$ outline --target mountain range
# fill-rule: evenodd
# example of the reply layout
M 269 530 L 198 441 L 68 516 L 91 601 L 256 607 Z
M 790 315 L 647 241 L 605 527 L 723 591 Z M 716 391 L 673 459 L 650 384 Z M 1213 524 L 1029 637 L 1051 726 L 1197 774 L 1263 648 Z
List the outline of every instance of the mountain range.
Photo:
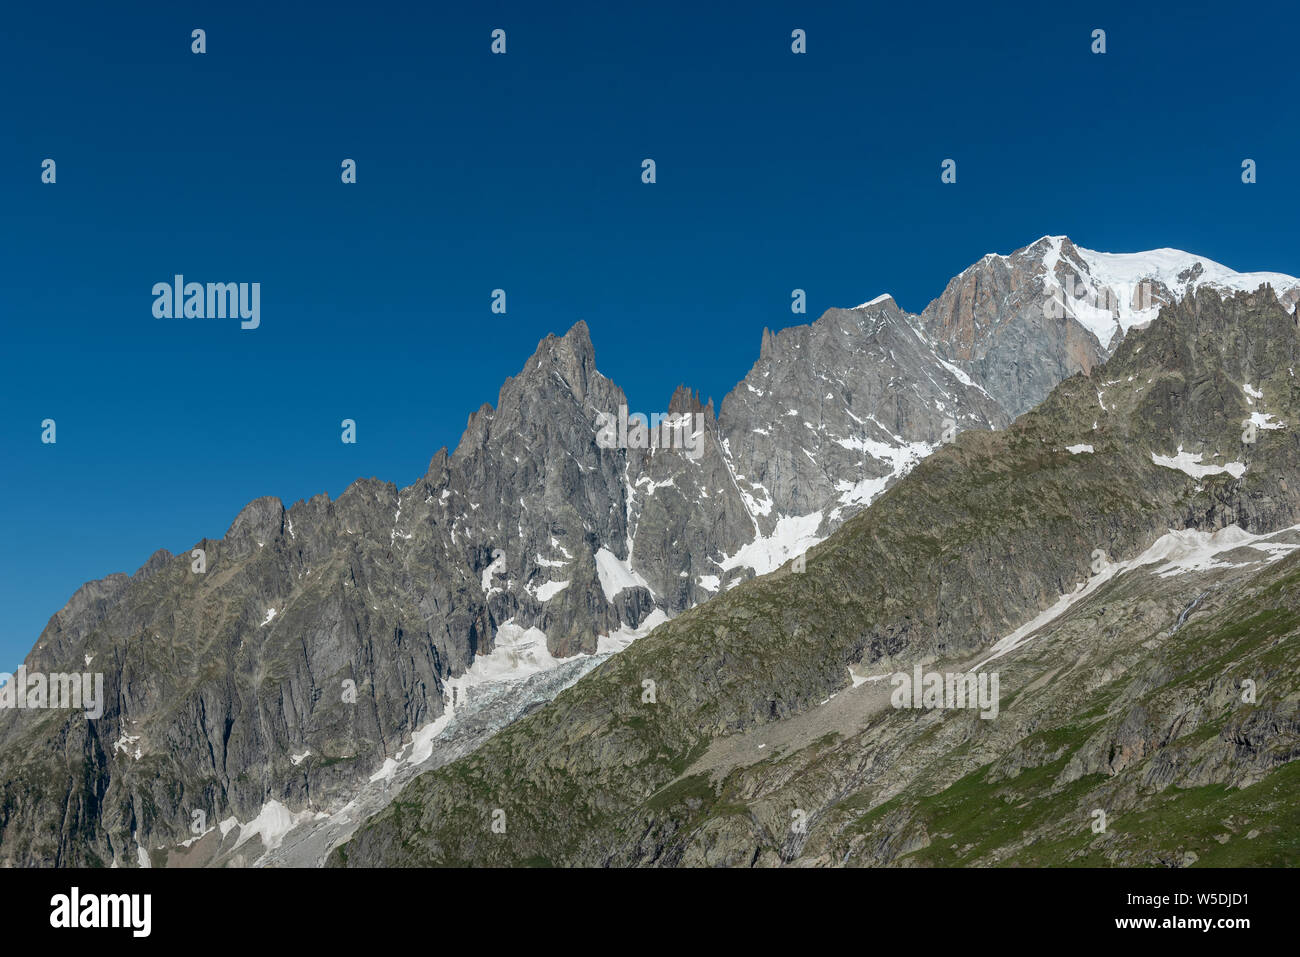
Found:
M 717 410 L 683 386 L 660 412 L 689 416 L 690 448 L 601 447 L 598 421 L 630 415 L 622 389 L 599 373 L 586 324 L 547 339 L 412 486 L 359 479 L 335 501 L 255 499 L 220 539 L 195 542 L 204 559 L 158 551 L 137 571 L 86 583 L 49 622 L 24 663 L 30 673 L 103 671 L 106 704 L 101 718 L 47 709 L 0 712 L 0 861 L 12 865 L 620 864 L 1173 863 L 1295 858 L 1282 794 L 1300 747 L 1292 634 L 1299 620 L 1300 489 L 1296 489 L 1296 278 L 1240 272 L 1177 250 L 1105 255 L 1047 236 L 1007 256 L 984 256 L 917 315 L 886 296 L 760 337 L 758 361 Z M 962 670 L 998 662 L 1000 716 L 891 709 L 888 674 L 920 666 Z M 1115 822 L 1110 832 L 1090 830 L 1097 809 Z M 1244 679 L 1255 683 L 1252 703 L 1237 702 Z

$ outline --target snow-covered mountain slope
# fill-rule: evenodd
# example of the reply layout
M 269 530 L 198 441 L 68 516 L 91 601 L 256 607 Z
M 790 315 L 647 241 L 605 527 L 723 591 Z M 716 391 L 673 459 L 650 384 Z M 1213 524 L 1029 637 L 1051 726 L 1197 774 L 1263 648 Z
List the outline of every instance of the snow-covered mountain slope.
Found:
M 1116 340 L 1130 329 L 1153 321 L 1163 303 L 1180 300 L 1195 289 L 1207 288 L 1226 296 L 1239 291 L 1252 292 L 1264 285 L 1271 285 L 1291 312 L 1300 293 L 1300 280 L 1283 274 L 1266 272 L 1237 272 L 1214 261 L 1169 248 L 1126 254 L 1105 253 L 1074 246 L 1075 257 L 1068 254 L 1071 245 L 1065 236 L 1047 237 L 1043 263 L 1049 281 L 1054 281 L 1065 314 L 1073 316 L 1096 336 L 1103 349 L 1112 350 Z M 1059 273 L 1068 270 L 1063 281 Z
M 1075 372 L 1086 371 L 1111 354 L 1126 332 L 1153 320 L 1162 306 L 1200 290 L 1211 290 L 1221 296 L 1253 291 L 1267 283 L 1290 312 L 1300 298 L 1300 279 L 1270 272 L 1237 272 L 1210 259 L 1169 248 L 1133 253 L 1104 253 L 1076 246 L 1066 236 L 1046 236 L 1008 255 L 989 254 L 950 281 L 943 294 L 922 312 L 922 325 L 940 344 L 940 351 L 975 377 L 1014 417 L 1038 403 L 1057 382 Z

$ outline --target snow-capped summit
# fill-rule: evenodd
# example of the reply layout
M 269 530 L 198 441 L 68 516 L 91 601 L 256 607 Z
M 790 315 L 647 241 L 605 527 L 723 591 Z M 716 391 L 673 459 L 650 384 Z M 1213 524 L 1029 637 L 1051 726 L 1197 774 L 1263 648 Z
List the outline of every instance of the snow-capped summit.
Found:
M 1047 248 L 1042 259 L 1046 281 L 1061 293 L 1062 314 L 1071 315 L 1093 333 L 1104 348 L 1110 349 L 1130 328 L 1151 322 L 1165 302 L 1180 300 L 1196 288 L 1210 288 L 1225 296 L 1240 291 L 1254 291 L 1267 283 L 1282 297 L 1291 292 L 1285 303 L 1293 311 L 1300 280 L 1287 275 L 1268 272 L 1238 272 L 1211 260 L 1176 249 L 1165 248 L 1135 253 L 1105 253 L 1071 245 L 1066 237 L 1045 237 Z M 1071 247 L 1076 256 L 1064 254 Z
M 1211 289 L 1223 296 L 1270 285 L 1283 304 L 1293 312 L 1300 297 L 1300 279 L 1276 272 L 1239 272 L 1207 258 L 1170 248 L 1131 253 L 1104 253 L 1077 246 L 1066 236 L 1046 236 L 1011 254 L 989 254 L 951 280 L 943 294 L 923 311 L 921 323 L 948 358 L 974 375 L 1014 415 L 1035 406 L 1057 382 L 1076 371 L 1084 371 L 1108 357 L 1129 330 L 1153 321 L 1163 305 L 1178 301 L 1195 289 Z

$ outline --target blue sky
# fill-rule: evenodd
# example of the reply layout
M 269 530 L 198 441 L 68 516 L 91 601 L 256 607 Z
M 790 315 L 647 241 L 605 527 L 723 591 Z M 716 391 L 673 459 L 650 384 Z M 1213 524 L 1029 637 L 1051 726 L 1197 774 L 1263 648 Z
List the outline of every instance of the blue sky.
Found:
M 178 552 L 223 533 L 245 502 L 268 493 L 290 503 L 370 475 L 405 485 L 419 478 L 439 446 L 455 447 L 470 412 L 495 397 L 546 334 L 588 321 L 601 370 L 626 390 L 635 409 L 660 410 L 681 381 L 720 401 L 756 360 L 761 333 L 887 293 L 917 312 L 973 260 L 1061 232 L 1093 250 L 1181 247 L 1240 269 L 1300 273 L 1300 152 L 1296 127 L 1295 15 L 1285 6 L 1143 5 L 769 3 L 289 5 L 285 4 L 11 4 L 0 32 L 0 293 L 3 460 L 0 464 L 0 666 L 14 665 L 82 581 L 139 567 L 159 546 Z M 179 272 L 191 280 L 261 282 L 261 326 L 153 318 L 151 287 Z M 809 316 L 790 314 L 790 290 L 808 290 Z M 338 441 L 342 418 L 358 421 L 357 445 Z M 490 55 L 490 32 L 507 30 L 507 55 Z M 791 54 L 791 29 L 807 30 L 808 54 Z M 344 157 L 358 161 L 358 184 L 339 182 Z M 42 419 L 57 420 L 57 445 L 40 444 Z M 940 184 L 942 159 L 958 161 L 958 183 Z M 490 313 L 492 289 L 507 290 L 507 315 Z M 193 28 L 207 30 L 207 54 L 190 53 Z M 1107 30 L 1107 54 L 1092 55 L 1090 32 Z M 1258 161 L 1258 183 L 1240 183 L 1245 157 Z M 644 157 L 656 159 L 658 183 L 640 182 Z M 40 183 L 40 162 L 57 161 L 57 183 Z

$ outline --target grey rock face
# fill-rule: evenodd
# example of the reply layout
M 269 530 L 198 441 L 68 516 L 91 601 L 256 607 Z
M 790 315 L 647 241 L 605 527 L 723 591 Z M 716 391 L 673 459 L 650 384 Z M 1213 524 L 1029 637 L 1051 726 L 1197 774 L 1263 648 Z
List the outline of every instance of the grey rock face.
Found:
M 682 389 L 674 396 L 669 411 L 702 412 L 706 439 L 699 459 L 666 452 L 633 458 L 630 502 L 636 546 L 633 565 L 668 602 L 665 611 L 677 612 L 753 575 L 768 573 L 824 538 L 942 442 L 969 428 L 999 428 L 1008 420 L 995 401 L 960 369 L 942 359 L 926 336 L 890 298 L 852 310 L 831 309 L 813 324 L 763 334 L 760 358 L 745 379 L 725 398 L 719 418 Z
M 723 402 L 720 425 L 733 467 L 747 479 L 743 489 L 755 502 L 764 531 L 774 525 L 773 516 L 804 515 L 831 506 L 826 531 L 913 463 L 960 430 L 1001 428 L 1008 421 L 996 401 L 959 368 L 945 362 L 916 322 L 887 297 L 853 310 L 831 309 L 813 324 L 765 334 L 761 357 L 747 377 Z

